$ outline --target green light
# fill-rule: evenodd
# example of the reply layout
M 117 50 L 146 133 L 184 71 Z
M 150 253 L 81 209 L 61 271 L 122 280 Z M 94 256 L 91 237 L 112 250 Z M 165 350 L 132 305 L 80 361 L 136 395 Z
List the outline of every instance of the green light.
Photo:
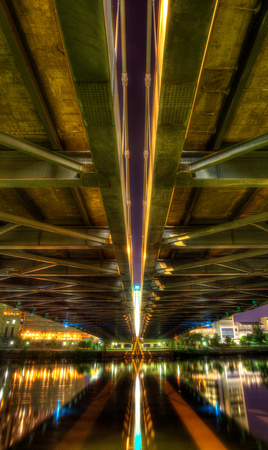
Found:
M 134 290 L 140 290 L 140 286 L 139 285 L 135 285 L 134 288 Z

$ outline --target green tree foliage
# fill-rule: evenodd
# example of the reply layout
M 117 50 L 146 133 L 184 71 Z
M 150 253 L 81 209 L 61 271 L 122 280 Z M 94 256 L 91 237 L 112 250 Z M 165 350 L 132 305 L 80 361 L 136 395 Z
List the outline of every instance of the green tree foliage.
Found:
M 207 346 L 211 345 L 210 344 L 211 338 L 209 335 L 205 335 L 204 337 L 204 341 Z
M 225 343 L 228 345 L 234 344 L 234 343 L 233 339 L 229 336 L 226 336 L 225 339 Z
M 220 339 L 221 341 L 220 335 L 217 333 L 215 333 L 213 337 L 210 342 L 211 342 L 211 345 L 216 346 L 220 344 Z
M 48 340 L 45 344 L 47 348 L 56 348 L 58 345 L 58 343 L 56 339 L 51 339 L 53 340 Z
M 90 340 L 83 340 L 79 342 L 78 347 L 78 348 L 91 349 L 93 346 L 93 342 Z
M 22 348 L 24 346 L 25 342 L 19 334 L 15 339 L 15 347 L 20 348 Z
M 253 330 L 252 334 L 253 336 L 253 340 L 257 343 L 261 345 L 262 344 L 265 342 L 265 335 L 262 330 L 260 326 L 259 322 L 255 321 L 253 325 Z
M 189 336 L 189 343 L 193 345 L 196 345 L 200 347 L 202 344 L 203 338 L 203 334 L 201 333 L 191 333 Z
M 247 335 L 245 336 L 241 336 L 240 339 L 240 345 L 245 346 L 249 346 L 251 341 L 251 335 Z

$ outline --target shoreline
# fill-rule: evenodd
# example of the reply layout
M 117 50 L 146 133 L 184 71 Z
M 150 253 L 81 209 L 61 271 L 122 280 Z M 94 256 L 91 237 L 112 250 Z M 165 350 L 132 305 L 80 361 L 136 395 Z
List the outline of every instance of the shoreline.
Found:
M 116 360 L 121 361 L 127 361 L 131 360 L 131 351 L 127 355 L 125 351 L 117 351 L 113 352 L 109 351 L 77 350 L 72 351 L 64 350 L 49 350 L 31 349 L 27 350 L 13 349 L 12 350 L 0 349 L 0 363 L 11 362 L 21 362 L 28 361 L 40 363 L 41 362 L 45 363 L 63 360 L 67 362 L 87 362 L 96 361 L 100 362 Z M 145 353 L 141 359 L 148 360 L 152 359 L 155 360 L 163 359 L 174 361 L 182 359 L 215 358 L 227 356 L 230 357 L 238 357 L 246 356 L 253 357 L 268 356 L 268 347 L 248 347 L 244 348 L 216 348 L 203 350 L 189 349 L 161 352 L 158 351 Z M 136 356 L 135 358 L 140 358 Z

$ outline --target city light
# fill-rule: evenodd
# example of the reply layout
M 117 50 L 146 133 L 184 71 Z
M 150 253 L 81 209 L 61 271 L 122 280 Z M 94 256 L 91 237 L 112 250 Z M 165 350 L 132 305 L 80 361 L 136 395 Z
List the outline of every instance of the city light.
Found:
M 136 374 L 135 393 L 135 428 L 134 449 L 136 450 L 140 450 L 141 448 L 141 423 L 140 404 L 141 397 L 140 390 L 140 381 L 139 376 L 140 375 Z
M 134 302 L 135 320 L 135 327 L 136 337 L 140 336 L 139 335 L 140 323 L 140 299 L 141 295 L 140 288 L 139 286 L 135 286 L 134 289 Z
M 50 340 L 79 341 L 85 338 L 86 337 L 92 336 L 85 333 L 74 333 L 60 332 L 56 332 L 30 331 L 28 330 L 23 333 L 22 333 L 21 337 L 24 339 L 31 340 Z

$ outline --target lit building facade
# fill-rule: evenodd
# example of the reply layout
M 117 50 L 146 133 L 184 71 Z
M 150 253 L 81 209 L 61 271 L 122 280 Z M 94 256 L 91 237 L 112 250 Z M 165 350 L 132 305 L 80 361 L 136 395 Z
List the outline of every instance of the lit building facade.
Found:
M 247 336 L 248 334 L 252 334 L 253 330 L 253 326 L 255 322 L 235 322 L 236 334 L 236 339 L 238 340 L 243 336 Z M 265 327 L 263 323 L 261 322 L 259 325 L 263 332 L 265 331 Z
M 22 312 L 14 308 L 1 304 L 0 305 L 0 338 L 16 338 L 19 334 L 23 339 L 32 340 L 54 340 L 75 341 L 77 342 L 83 339 L 92 337 L 91 335 L 83 332 L 80 330 L 73 327 L 65 327 L 64 325 L 28 312 Z
M 268 317 L 261 317 L 260 320 L 261 322 L 264 326 L 264 330 L 268 332 Z
M 92 336 L 79 330 L 73 327 L 66 327 L 61 324 L 48 319 L 43 318 L 31 313 L 25 312 L 25 319 L 21 333 L 21 338 L 29 340 L 56 340 L 75 341 L 79 341 Z
M 205 327 L 200 327 L 190 331 L 190 334 L 196 333 L 200 333 L 203 334 L 204 337 L 207 337 L 212 338 L 215 332 L 215 330 L 211 327 L 213 326 L 209 326 Z
M 225 342 L 225 339 L 227 336 L 233 339 L 235 339 L 235 325 L 233 317 L 227 317 L 212 324 L 212 328 L 213 328 L 215 333 L 219 334 L 220 337 L 222 342 Z
M 190 331 L 190 333 L 202 333 L 204 337 L 207 336 L 211 338 L 213 337 L 215 333 L 219 334 L 221 340 L 224 344 L 226 336 L 228 336 L 238 342 L 242 336 L 246 336 L 253 332 L 253 326 L 255 322 L 234 322 L 234 317 L 229 317 L 213 323 L 208 327 L 201 327 Z M 259 323 L 260 327 L 264 333 L 268 333 L 268 317 L 262 317 Z
M 10 338 L 14 338 L 17 337 L 20 329 L 21 313 L 21 312 L 13 308 L 0 304 L 0 337 Z

